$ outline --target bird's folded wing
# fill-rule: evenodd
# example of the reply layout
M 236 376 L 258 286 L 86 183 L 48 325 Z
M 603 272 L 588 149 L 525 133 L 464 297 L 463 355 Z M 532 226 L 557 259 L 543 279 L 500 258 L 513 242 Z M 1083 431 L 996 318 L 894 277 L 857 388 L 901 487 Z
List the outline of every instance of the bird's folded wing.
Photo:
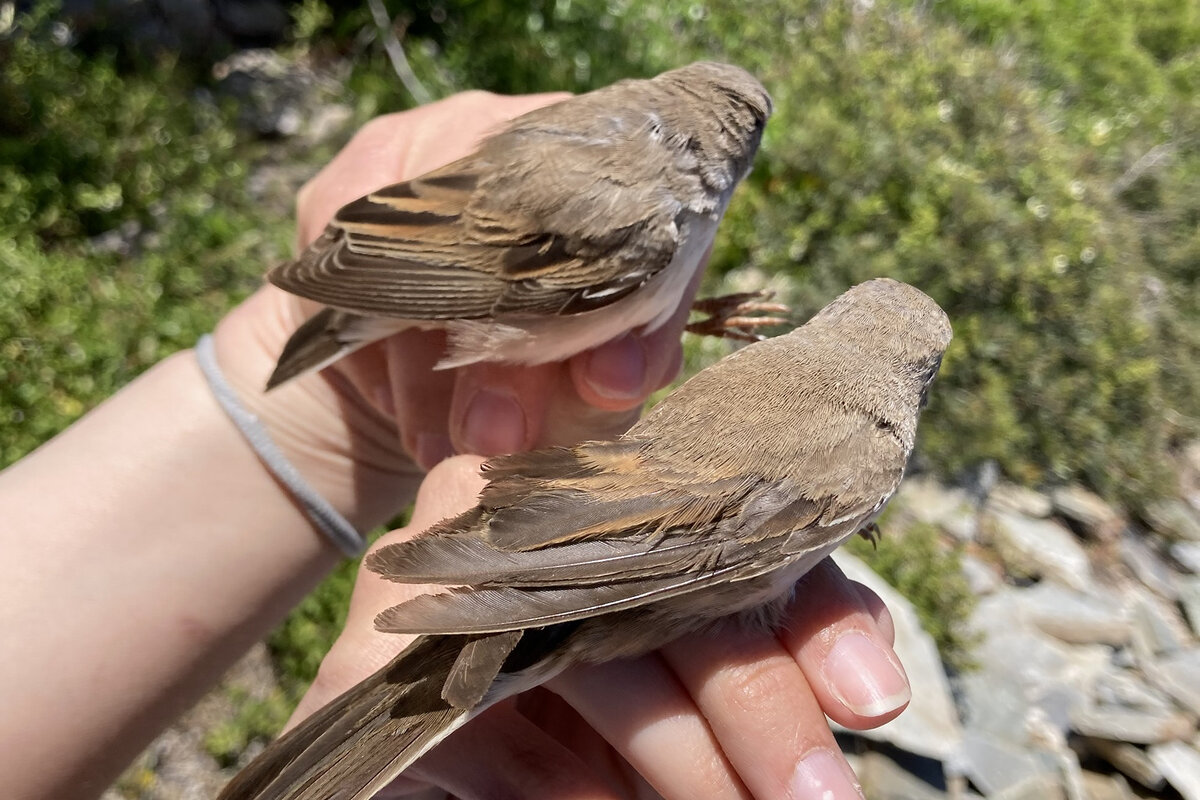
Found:
M 514 140 L 504 157 L 511 168 L 493 178 L 485 154 L 477 154 L 410 181 L 388 187 L 342 207 L 326 234 L 293 261 L 277 266 L 267 278 L 287 291 L 351 312 L 407 319 L 469 319 L 487 316 L 578 313 L 607 305 L 628 294 L 666 266 L 675 254 L 682 203 L 657 175 L 630 175 L 618 142 L 596 142 L 582 158 L 579 144 L 561 136 L 544 136 L 535 140 Z M 616 162 L 624 177 L 619 182 L 606 174 L 605 162 Z M 536 171 L 543 177 L 530 180 L 525 173 Z
M 479 508 L 437 526 L 429 535 L 383 548 L 369 558 L 368 566 L 389 579 L 402 582 L 459 584 L 448 593 L 418 597 L 377 616 L 379 630 L 413 633 L 482 633 L 550 625 L 644 605 L 716 584 L 746 580 L 787 565 L 781 548 L 797 530 L 812 528 L 812 548 L 852 533 L 852 520 L 825 529 L 819 522 L 830 504 L 797 496 L 784 486 L 742 478 L 705 481 L 696 476 L 665 475 L 647 463 L 635 466 L 636 456 L 627 442 L 597 443 L 495 459 L 486 473 L 492 477 Z

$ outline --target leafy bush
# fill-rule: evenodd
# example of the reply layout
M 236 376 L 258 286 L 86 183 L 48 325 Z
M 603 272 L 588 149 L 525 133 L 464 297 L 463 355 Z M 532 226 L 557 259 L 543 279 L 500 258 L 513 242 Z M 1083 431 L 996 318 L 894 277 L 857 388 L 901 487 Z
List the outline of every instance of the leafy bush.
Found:
M 1063 75 L 1096 82 L 1109 79 L 1108 50 L 1067 47 L 1041 54 L 974 41 L 965 32 L 987 27 L 970 16 L 1028 7 L 1019 3 L 939 5 L 940 16 L 844 2 L 762 2 L 748 15 L 740 4 L 709 3 L 703 20 L 684 28 L 695 54 L 718 55 L 744 65 L 764 79 L 779 109 L 768 130 L 758 168 L 733 206 L 715 262 L 722 270 L 750 267 L 791 278 L 796 306 L 810 312 L 851 283 L 886 274 L 921 286 L 946 308 L 957 330 L 922 430 L 924 459 L 945 473 L 993 457 L 1017 480 L 1032 483 L 1080 478 L 1111 496 L 1136 504 L 1162 489 L 1169 416 L 1194 423 L 1200 410 L 1195 316 L 1195 170 L 1163 172 L 1151 204 L 1164 219 L 1153 227 L 1111 189 L 1133 160 L 1128 153 L 1108 154 L 1091 140 L 1110 127 L 1085 124 L 1062 90 Z M 1148 59 L 1135 38 L 1111 59 L 1138 66 L 1133 85 L 1150 94 L 1145 101 L 1080 89 L 1080 96 L 1103 99 L 1112 126 L 1127 124 L 1146 105 L 1162 124 L 1194 126 L 1177 140 L 1195 149 L 1195 112 L 1182 113 L 1183 66 Z M 1078 3 L 1102 14 L 1109 3 Z M 1058 29 L 1044 19 L 1046 37 Z
M 84 58 L 65 45 L 65 29 L 44 11 L 22 18 L 0 42 L 0 298 L 0 404 L 5 435 L 0 442 L 0 466 L 13 462 L 167 354 L 192 344 L 232 302 L 260 283 L 263 266 L 286 253 L 287 221 L 264 222 L 244 192 L 246 163 L 226 114 L 191 89 L 176 82 L 170 62 L 148 76 L 119 74 L 111 56 Z

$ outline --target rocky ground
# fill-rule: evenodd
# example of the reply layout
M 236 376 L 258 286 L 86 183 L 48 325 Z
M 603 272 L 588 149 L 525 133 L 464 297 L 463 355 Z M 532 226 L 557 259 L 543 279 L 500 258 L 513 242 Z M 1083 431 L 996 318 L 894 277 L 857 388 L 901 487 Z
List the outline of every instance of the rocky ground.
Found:
M 913 684 L 912 706 L 897 720 L 877 730 L 843 738 L 872 800 L 915 800 L 975 797 L 1039 800 L 1128 800 L 1139 796 L 1200 800 L 1200 497 L 1200 442 L 1192 444 L 1180 457 L 1180 495 L 1153 506 L 1150 530 L 1130 524 L 1120 513 L 1078 486 L 1040 493 L 1001 483 L 973 493 L 924 478 L 907 480 L 895 502 L 901 527 L 904 516 L 938 526 L 946 537 L 966 544 L 963 570 L 979 602 L 970 619 L 976 668 L 956 676 L 948 676 L 910 606 L 856 560 L 841 554 L 836 557 L 848 574 L 882 594 L 898 623 L 897 648 Z

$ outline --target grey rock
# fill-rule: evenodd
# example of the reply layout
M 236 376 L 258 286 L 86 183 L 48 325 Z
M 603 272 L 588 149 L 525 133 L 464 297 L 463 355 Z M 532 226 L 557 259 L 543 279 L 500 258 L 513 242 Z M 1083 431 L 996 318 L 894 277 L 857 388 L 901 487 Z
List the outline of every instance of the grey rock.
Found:
M 1189 735 L 1194 725 L 1187 715 L 1175 712 L 1163 713 L 1132 709 L 1114 706 L 1091 706 L 1074 709 L 1071 713 L 1071 724 L 1075 731 L 1082 735 L 1140 744 L 1154 744 L 1180 740 Z
M 970 590 L 976 597 L 988 594 L 1001 588 L 1003 581 L 1000 570 L 991 564 L 973 555 L 968 553 L 962 555 L 960 559 L 961 568 Z
M 1082 593 L 1054 583 L 1043 582 L 1018 593 L 1017 600 L 1024 618 L 1041 630 L 1062 641 L 1075 644 L 1105 644 L 1117 646 L 1129 642 L 1132 630 L 1128 615 L 1120 605 L 1104 597 Z
M 1131 589 L 1131 620 L 1133 624 L 1133 633 L 1132 642 L 1142 664 L 1153 661 L 1158 655 L 1178 651 L 1182 645 L 1182 637 L 1186 635 L 1180 621 L 1175 617 L 1174 609 L 1164 608 L 1160 600 L 1145 590 Z
M 1184 569 L 1193 574 L 1200 574 L 1200 542 L 1174 542 L 1169 549 L 1171 555 Z
M 1164 787 L 1165 779 L 1143 748 L 1127 743 L 1089 737 L 1081 737 L 1077 740 L 1079 745 L 1086 753 L 1105 760 L 1122 773 L 1146 788 L 1156 791 Z
M 979 731 L 967 730 L 960 756 L 966 774 L 987 798 L 1003 797 L 1007 800 L 1050 800 L 1066 796 L 1060 780 L 1059 767 L 1053 755 L 1021 747 Z
M 1059 766 L 1061 783 L 1068 800 L 1086 800 L 1082 777 L 1082 770 L 1076 753 L 1068 746 L 1066 735 L 1059 729 L 1042 712 L 1034 712 L 1027 718 L 1027 727 L 1030 743 L 1040 750 L 1051 753 Z
M 1175 499 L 1169 499 L 1155 502 L 1149 505 L 1146 511 L 1147 518 L 1155 530 L 1171 538 L 1193 542 L 1200 542 L 1200 514 L 1183 501 Z
M 236 52 L 213 66 L 213 74 L 217 81 L 216 90 L 237 102 L 240 124 L 264 136 L 292 136 L 302 132 L 310 119 L 310 109 L 320 106 L 325 100 L 336 96 L 338 85 L 329 77 L 318 73 L 305 63 L 291 60 L 272 50 L 248 49 Z
M 974 541 L 978 528 L 977 514 L 970 495 L 963 489 L 945 487 L 932 478 L 918 477 L 903 482 L 893 504 L 917 521 L 936 526 L 960 541 Z
M 1096 678 L 1110 668 L 1111 648 L 1100 645 L 1070 646 L 1042 632 L 1026 620 L 1021 591 L 1010 587 L 981 599 L 969 623 L 970 631 L 981 638 L 973 654 L 979 667 L 957 679 L 966 727 L 1018 744 L 1026 742 L 1031 714 L 1042 714 L 1063 733 L 1069 730 L 1071 710 L 1088 705 Z
M 997 461 L 990 459 L 979 464 L 976 469 L 967 472 L 965 488 L 978 504 L 983 504 L 1001 481 L 1001 471 Z
M 1125 779 L 1118 775 L 1108 775 L 1084 770 L 1082 774 L 1082 780 L 1085 796 L 1091 800 L 1136 800 Z
M 1200 636 L 1200 576 L 1183 576 L 1176 581 L 1179 602 L 1194 635 Z
M 1086 591 L 1092 583 L 1091 568 L 1086 553 L 1069 530 L 1054 521 L 1035 519 L 1003 510 L 992 509 L 985 518 L 992 535 L 992 544 L 1011 574 L 1019 576 L 1044 577 L 1081 591 Z
M 304 135 L 307 142 L 311 145 L 320 144 L 332 140 L 348 128 L 353 119 L 353 110 L 350 106 L 340 103 L 329 103 L 319 106 L 310 114 Z
M 947 677 L 933 640 L 923 629 L 911 604 L 861 561 L 840 549 L 833 558 L 847 576 L 868 586 L 882 598 L 891 613 L 896 629 L 895 650 L 908 676 L 914 700 L 901 716 L 883 726 L 856 734 L 873 740 L 887 742 L 912 753 L 943 761 L 960 746 L 962 733 Z
M 1098 541 L 1114 541 L 1123 529 L 1122 517 L 1107 503 L 1097 495 L 1077 485 L 1056 488 L 1051 494 L 1051 500 L 1055 513 L 1078 524 L 1087 535 Z
M 948 796 L 946 792 L 915 775 L 903 766 L 898 764 L 886 755 L 875 751 L 869 751 L 861 755 L 854 767 L 866 796 L 872 800 L 945 800 Z
M 1163 562 L 1141 537 L 1128 533 L 1121 537 L 1119 551 L 1122 562 L 1142 584 L 1162 597 L 1174 601 L 1177 596 L 1173 575 Z
M 1187 800 L 1200 800 L 1200 754 L 1193 748 L 1178 741 L 1149 748 L 1149 755 L 1154 764 L 1158 767 L 1171 785 Z
M 1150 681 L 1173 698 L 1184 708 L 1200 717 L 1200 648 L 1194 648 L 1179 651 L 1168 657 L 1146 665 L 1145 670 Z
M 1095 678 L 1091 687 L 1090 695 L 1095 704 L 1102 706 L 1117 706 L 1160 714 L 1170 714 L 1176 711 L 1174 703 L 1165 692 L 1148 684 L 1143 678 L 1141 671 L 1111 665 Z
M 1000 483 L 994 487 L 988 497 L 987 505 L 992 508 L 1005 510 L 1033 518 L 1048 518 L 1054 509 L 1050 498 L 1044 494 L 1024 487 L 1007 483 Z
M 1190 508 L 1200 514 L 1200 438 L 1185 446 L 1180 453 L 1179 461 L 1180 465 L 1180 480 L 1181 496 Z

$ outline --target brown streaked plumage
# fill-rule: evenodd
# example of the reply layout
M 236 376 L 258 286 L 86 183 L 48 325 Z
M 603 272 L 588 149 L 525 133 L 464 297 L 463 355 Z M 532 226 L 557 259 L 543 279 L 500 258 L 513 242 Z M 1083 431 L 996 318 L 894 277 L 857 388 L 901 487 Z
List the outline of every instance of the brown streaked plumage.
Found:
M 797 579 L 848 537 L 872 523 L 899 484 L 914 443 L 918 416 L 952 333 L 943 310 L 915 287 L 880 278 L 852 288 L 792 333 L 748 346 L 691 378 L 620 439 L 495 458 L 484 466 L 488 481 L 475 508 L 405 543 L 385 547 L 370 556 L 367 565 L 393 581 L 457 586 L 445 594 L 424 595 L 382 612 L 375 622 L 380 630 L 421 635 L 391 663 L 273 744 L 226 788 L 224 800 L 344 800 L 369 798 L 447 734 L 494 702 L 543 682 L 574 663 L 638 655 L 734 614 L 750 624 L 775 625 Z
M 328 364 L 367 343 L 409 327 L 446 328 L 450 346 L 440 368 L 491 360 L 534 365 L 559 360 L 637 328 L 653 330 L 671 317 L 710 243 L 734 187 L 748 171 L 772 106 L 760 82 L 735 65 L 700 62 L 645 80 L 628 80 L 527 113 L 483 141 L 473 154 L 420 177 L 379 190 L 342 208 L 322 236 L 294 260 L 272 269 L 267 278 L 278 287 L 327 305 L 297 330 L 286 345 L 267 388 Z

